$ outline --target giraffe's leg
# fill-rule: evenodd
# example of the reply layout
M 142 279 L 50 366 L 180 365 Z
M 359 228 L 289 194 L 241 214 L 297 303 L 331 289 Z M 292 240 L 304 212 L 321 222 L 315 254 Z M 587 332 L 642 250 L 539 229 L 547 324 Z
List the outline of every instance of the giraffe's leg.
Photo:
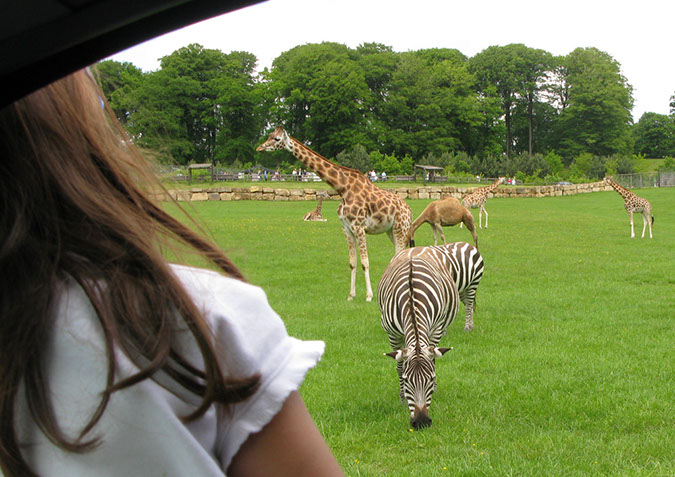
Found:
M 368 302 L 372 301 L 373 293 L 369 273 L 369 262 L 367 250 L 366 234 L 364 229 L 361 227 L 353 227 L 352 230 L 354 234 L 360 257 L 361 264 L 363 268 L 366 285 L 366 301 Z
M 631 238 L 635 238 L 634 230 L 634 226 L 633 213 L 631 210 L 629 213 L 631 229 Z
M 487 230 L 488 226 L 488 214 L 485 208 L 483 206 L 482 209 L 485 214 L 486 221 L 485 222 L 485 227 Z
M 643 222 L 643 229 L 641 238 L 645 238 L 644 237 L 647 226 L 648 222 L 649 224 L 650 234 L 650 238 L 652 238 L 651 233 L 651 225 L 649 222 L 649 216 L 644 210 L 642 214 Z
M 410 243 L 411 217 L 400 216 L 398 214 L 391 229 L 386 233 L 394 245 L 396 253 L 407 248 L 411 245 Z
M 349 255 L 351 278 L 350 292 L 347 300 L 350 301 L 355 297 L 356 291 L 356 267 L 357 263 L 356 246 L 355 239 L 353 233 L 349 230 L 347 226 L 343 225 L 343 231 L 345 235 L 347 242 L 349 250 Z
M 646 212 L 645 220 L 646 220 L 649 227 L 650 238 L 653 238 L 652 233 L 652 225 L 651 214 L 651 210 L 650 210 Z

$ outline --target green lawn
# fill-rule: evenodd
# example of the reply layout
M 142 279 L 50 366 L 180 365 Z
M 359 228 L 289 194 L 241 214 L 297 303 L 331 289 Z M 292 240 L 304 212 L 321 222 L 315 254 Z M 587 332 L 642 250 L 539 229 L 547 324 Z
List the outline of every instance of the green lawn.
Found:
M 251 281 L 266 290 L 270 301 L 286 323 L 290 333 L 301 338 L 325 340 L 328 350 L 317 368 L 310 372 L 301 392 L 318 425 L 348 476 L 498 476 L 675 475 L 674 343 L 675 291 L 675 189 L 642 189 L 635 192 L 651 201 L 655 217 L 654 239 L 640 239 L 642 218 L 636 217 L 637 238 L 632 240 L 622 199 L 614 191 L 555 198 L 489 199 L 490 228 L 477 231 L 486 272 L 478 291 L 474 331 L 463 332 L 463 307 L 440 344 L 455 348 L 437 363 L 438 388 L 431 406 L 432 427 L 421 432 L 410 431 L 407 408 L 399 402 L 395 363 L 381 354 L 389 349 L 376 302 L 366 303 L 363 273 L 358 274 L 356 301 L 347 303 L 349 276 L 347 248 L 335 210 L 338 202 L 324 202 L 324 223 L 306 223 L 301 217 L 316 205 L 312 202 L 203 202 L 188 206 Z M 368 237 L 373 288 L 394 252 L 386 235 Z M 455 227 L 444 231 L 449 240 L 471 241 L 469 231 Z M 425 224 L 416 234 L 417 245 L 433 244 L 431 228 Z M 430 201 L 408 201 L 416 217 Z

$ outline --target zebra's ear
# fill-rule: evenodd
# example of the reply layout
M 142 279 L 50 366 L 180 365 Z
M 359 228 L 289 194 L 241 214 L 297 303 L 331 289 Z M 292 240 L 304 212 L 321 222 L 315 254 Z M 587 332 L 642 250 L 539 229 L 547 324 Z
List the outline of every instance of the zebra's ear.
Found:
M 434 353 L 437 358 L 439 358 L 443 356 L 443 355 L 454 348 L 451 347 L 449 348 L 434 348 Z
M 388 356 L 394 359 L 398 362 L 404 360 L 407 355 L 406 350 L 397 350 L 389 353 L 384 353 L 385 356 Z

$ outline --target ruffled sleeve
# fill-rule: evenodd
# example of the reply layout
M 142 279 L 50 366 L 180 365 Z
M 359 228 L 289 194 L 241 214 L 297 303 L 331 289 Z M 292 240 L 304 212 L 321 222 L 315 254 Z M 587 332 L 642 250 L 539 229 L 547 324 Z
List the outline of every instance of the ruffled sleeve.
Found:
M 222 409 L 217 410 L 217 427 L 214 453 L 222 469 L 226 470 L 234 456 L 249 435 L 259 431 L 277 414 L 292 391 L 298 390 L 308 371 L 315 366 L 323 354 L 325 346 L 323 341 L 302 341 L 289 336 L 281 319 L 270 306 L 263 289 L 207 271 L 180 267 L 174 268 L 197 304 L 204 312 L 211 324 L 223 372 L 230 376 L 245 377 L 257 373 L 261 375 L 261 385 L 252 397 L 234 406 L 230 413 Z

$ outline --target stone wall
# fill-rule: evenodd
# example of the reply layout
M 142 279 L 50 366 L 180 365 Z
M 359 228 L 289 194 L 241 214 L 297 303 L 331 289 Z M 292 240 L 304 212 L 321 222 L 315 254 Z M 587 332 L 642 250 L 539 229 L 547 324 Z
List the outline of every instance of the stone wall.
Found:
M 296 189 L 287 189 L 261 186 L 241 187 L 225 187 L 193 188 L 189 190 L 172 190 L 168 191 L 171 197 L 179 201 L 225 201 L 248 200 L 279 201 L 316 201 L 318 190 L 312 188 Z M 562 196 L 613 190 L 610 186 L 602 182 L 567 185 L 560 185 L 516 187 L 500 187 L 487 197 L 541 197 Z M 405 187 L 388 189 L 405 199 L 438 199 L 448 197 L 455 197 L 460 199 L 477 187 L 427 186 L 410 188 Z M 331 199 L 338 200 L 340 196 L 333 190 L 326 191 Z

